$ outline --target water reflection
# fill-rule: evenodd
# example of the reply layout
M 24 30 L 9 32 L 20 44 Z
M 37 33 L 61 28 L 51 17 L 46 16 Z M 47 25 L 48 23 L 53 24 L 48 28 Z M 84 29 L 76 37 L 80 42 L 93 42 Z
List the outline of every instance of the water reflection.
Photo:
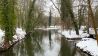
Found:
M 43 37 L 43 33 L 40 31 L 41 32 L 35 31 L 34 33 L 27 36 L 26 36 L 25 40 L 19 43 L 19 44 L 14 47 L 14 51 L 15 49 L 14 53 L 17 53 L 14 55 L 19 56 L 34 56 L 36 52 L 41 52 L 41 46 L 40 45 L 42 41 Z
M 34 46 L 32 44 L 32 38 L 33 37 L 29 36 L 23 41 L 25 42 L 24 47 L 26 52 L 25 53 L 29 56 L 34 56 Z
M 81 51 L 77 51 L 77 50 L 73 44 L 76 42 L 74 41 L 70 41 L 66 40 L 64 36 L 62 36 L 56 32 L 58 31 L 56 30 L 51 30 L 47 31 L 39 30 L 35 30 L 34 33 L 31 34 L 27 36 L 26 37 L 23 41 L 21 41 L 14 46 L 14 48 L 2 54 L 2 55 L 0 53 L 0 56 L 78 56 L 82 56 Z M 88 55 L 83 55 L 86 56 Z M 75 51 L 77 52 L 74 52 Z
M 52 42 L 51 35 L 51 31 L 49 29 L 49 37 L 50 49 L 51 47 L 51 40 Z
M 10 49 L 6 52 L 2 53 L 0 53 L 0 56 L 15 56 L 15 53 L 13 53 L 13 49 L 12 48 Z
M 65 37 L 61 37 L 61 45 L 60 52 L 60 56 L 71 56 L 71 49 L 69 45 L 67 39 L 66 41 Z

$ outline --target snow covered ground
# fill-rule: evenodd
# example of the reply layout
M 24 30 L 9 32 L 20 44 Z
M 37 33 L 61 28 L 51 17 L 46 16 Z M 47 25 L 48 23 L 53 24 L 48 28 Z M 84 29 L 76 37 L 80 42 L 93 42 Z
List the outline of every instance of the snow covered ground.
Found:
M 93 56 L 98 56 L 98 45 L 96 40 L 89 38 L 85 38 L 83 37 L 88 37 L 90 35 L 85 32 L 85 34 L 82 27 L 79 31 L 80 35 L 76 35 L 75 30 L 65 30 L 63 31 L 59 30 L 58 32 L 63 35 L 67 38 L 82 38 L 82 40 L 77 43 L 76 42 L 76 46 L 83 50 L 84 51 L 85 51 Z M 94 29 L 93 28 L 89 28 L 90 34 L 95 34 Z
M 16 33 L 13 37 L 13 42 L 19 40 L 20 40 L 25 37 L 26 32 L 24 32 L 26 31 L 21 28 L 16 28 Z M 3 44 L 5 34 L 3 30 L 0 29 L 0 46 L 2 46 L 2 42 Z
M 12 41 L 15 41 L 20 40 L 24 38 L 26 34 L 25 30 L 24 30 L 21 28 L 16 28 L 16 34 L 13 36 L 14 40 Z
M 64 31 L 60 30 L 60 27 L 56 27 L 44 28 L 38 28 L 41 29 L 46 30 L 55 29 L 59 29 L 58 33 L 62 34 L 63 35 L 67 38 L 82 38 L 82 40 L 77 43 L 76 42 L 76 46 L 83 50 L 84 51 L 85 51 L 92 55 L 93 56 L 98 56 L 98 48 L 97 41 L 93 39 L 89 38 L 84 38 L 89 36 L 89 33 L 88 35 L 85 31 L 84 33 L 84 28 L 85 30 L 86 26 L 81 26 L 80 30 L 79 31 L 79 35 L 76 35 L 76 34 L 75 30 L 62 30 Z M 95 34 L 94 29 L 93 28 L 89 28 L 89 30 L 90 34 Z M 51 52 L 53 51 L 48 51 Z M 50 55 L 51 55 L 51 54 L 50 53 Z
M 79 34 L 81 35 L 76 35 L 76 34 L 75 30 L 65 30 L 63 31 L 59 30 L 58 32 L 63 35 L 67 38 L 79 38 L 88 37 L 90 35 L 86 33 L 83 32 L 85 31 L 79 30 Z
M 4 38 L 3 38 L 5 34 L 4 31 L 3 32 L 0 28 L 0 47 L 1 47 L 4 40 Z
M 34 29 L 46 30 L 58 29 L 62 28 L 59 26 L 51 26 L 46 28 L 45 27 L 37 28 Z
M 83 30 L 87 27 L 85 26 L 81 26 L 80 30 L 79 31 L 79 35 L 76 35 L 76 34 L 75 30 L 71 29 L 73 30 L 60 30 L 57 32 L 63 35 L 67 38 L 79 38 L 88 37 L 90 35 L 88 34 Z
M 57 27 L 57 26 L 51 26 L 47 28 L 35 28 L 35 29 L 50 30 L 50 29 L 59 29 L 58 33 L 59 33 L 65 36 L 65 37 L 67 37 L 67 38 L 82 38 L 82 40 L 77 43 L 76 44 L 76 46 L 83 50 L 84 51 L 88 52 L 89 54 L 91 54 L 92 56 L 98 56 L 98 45 L 97 45 L 97 41 L 93 39 L 90 38 L 83 38 L 89 36 L 89 34 L 86 33 L 85 34 L 83 30 L 85 27 L 81 27 L 81 29 L 79 30 L 80 35 L 76 35 L 75 31 L 74 30 L 64 30 L 64 31 L 60 30 L 60 26 Z M 54 49 L 52 50 L 49 49 L 49 47 L 47 47 L 50 44 L 46 45 L 48 40 L 46 39 L 43 41 L 44 43 L 43 45 L 45 45 L 44 51 L 45 51 L 45 53 L 44 56 L 49 55 L 51 56 L 51 55 L 57 55 L 57 53 L 55 53 L 56 50 L 58 52 L 58 50 L 57 49 L 59 48 L 59 45 L 57 43 L 53 42 L 53 44 L 55 44 L 56 45 L 56 47 L 55 46 L 53 46 Z M 22 29 L 22 28 L 16 28 L 16 34 L 13 37 L 14 39 L 13 41 L 16 41 L 19 40 L 25 37 L 25 34 L 26 34 L 25 30 Z M 4 38 L 4 35 L 5 35 L 3 30 L 3 31 L 0 29 L 0 47 L 2 43 Z M 93 28 L 88 29 L 90 30 L 90 34 L 94 34 L 94 31 Z M 46 51 L 46 48 L 48 51 Z M 51 53 L 51 54 L 48 53 Z M 55 48 L 54 47 L 55 47 Z M 49 49 L 49 50 L 48 49 Z M 54 53 L 53 52 L 54 52 Z
M 76 44 L 76 46 L 83 50 L 84 51 L 85 51 L 93 56 L 98 56 L 98 45 L 96 40 L 89 38 L 84 38 Z

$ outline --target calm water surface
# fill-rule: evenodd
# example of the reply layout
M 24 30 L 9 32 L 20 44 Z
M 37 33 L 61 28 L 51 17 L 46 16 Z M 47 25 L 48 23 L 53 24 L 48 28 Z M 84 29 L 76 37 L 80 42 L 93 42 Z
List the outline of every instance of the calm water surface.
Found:
M 75 42 L 77 41 L 70 41 L 66 40 L 66 38 L 65 37 L 60 35 L 60 34 L 57 33 L 57 30 L 52 30 L 46 31 L 40 30 L 36 30 L 32 35 L 31 33 L 31 37 L 26 37 L 26 39 L 22 41 L 21 41 L 14 46 L 13 48 L 8 51 L 3 53 L 4 54 L 0 54 L 0 56 L 88 56 L 88 55 L 80 51 L 79 49 L 75 48 Z

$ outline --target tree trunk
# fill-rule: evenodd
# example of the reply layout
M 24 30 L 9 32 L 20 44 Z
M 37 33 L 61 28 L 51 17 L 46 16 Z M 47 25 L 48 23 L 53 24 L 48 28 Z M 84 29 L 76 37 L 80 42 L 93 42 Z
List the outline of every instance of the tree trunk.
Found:
M 92 20 L 92 25 L 94 29 L 96 37 L 97 42 L 98 44 L 98 34 L 97 33 L 95 20 L 93 12 L 91 6 L 91 0 L 88 0 L 88 6 L 89 14 Z

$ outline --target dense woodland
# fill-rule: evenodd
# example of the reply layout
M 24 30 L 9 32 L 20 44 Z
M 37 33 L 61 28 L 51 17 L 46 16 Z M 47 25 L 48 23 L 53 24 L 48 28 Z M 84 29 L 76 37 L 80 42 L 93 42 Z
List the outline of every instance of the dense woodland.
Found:
M 97 31 L 98 23 L 98 4 L 97 6 L 98 1 L 96 0 L 49 0 L 49 2 L 46 1 L 48 0 L 0 0 L 0 28 L 5 31 L 4 41 L 3 43 L 3 47 L 4 49 L 8 49 L 11 46 L 10 41 L 13 45 L 13 35 L 15 35 L 15 29 L 17 28 L 21 28 L 25 30 L 26 31 L 26 35 L 24 36 L 28 37 L 32 37 L 32 33 L 34 32 L 35 28 L 44 27 L 46 28 L 52 25 L 53 26 L 61 26 L 62 31 L 63 30 L 68 29 L 66 30 L 73 29 L 74 29 L 77 35 L 79 35 L 79 30 L 81 27 L 82 26 L 86 26 L 87 33 L 89 34 L 89 30 L 87 30 L 91 27 L 94 28 L 96 39 L 98 43 L 98 35 Z M 47 10 L 47 3 L 50 4 L 48 3 L 52 4 Z

